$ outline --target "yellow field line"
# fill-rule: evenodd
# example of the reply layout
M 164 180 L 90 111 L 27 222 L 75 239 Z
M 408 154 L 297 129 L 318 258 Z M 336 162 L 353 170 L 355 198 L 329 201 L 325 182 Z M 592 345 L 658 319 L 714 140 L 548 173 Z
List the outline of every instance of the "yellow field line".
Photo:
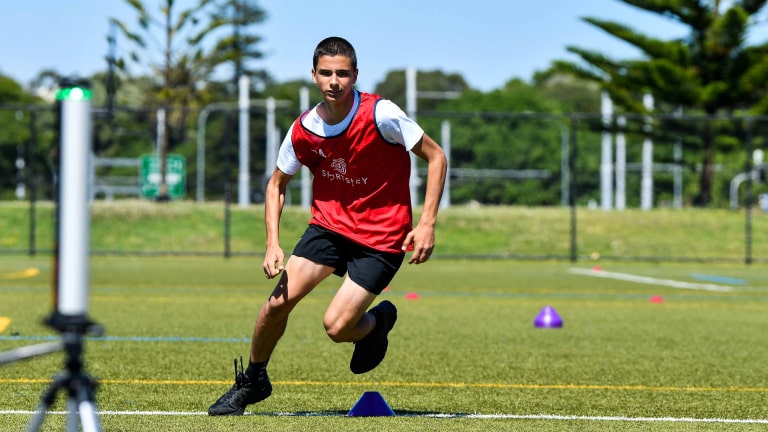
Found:
M 29 268 L 22 271 L 12 272 L 0 274 L 0 279 L 8 279 L 6 280 L 15 279 L 29 278 L 32 277 L 37 276 L 40 272 L 38 268 Z
M 768 388 L 760 387 L 710 387 L 676 386 L 615 385 L 589 384 L 526 384 L 504 383 L 454 383 L 424 382 L 350 382 L 328 381 L 274 381 L 274 385 L 305 386 L 338 386 L 361 387 L 381 386 L 390 387 L 459 388 L 484 388 L 530 390 L 604 390 L 666 392 L 745 392 L 768 393 Z M 105 384 L 164 385 L 229 385 L 232 381 L 210 380 L 153 380 L 127 379 L 99 379 L 98 383 Z M 47 379 L 36 379 L 21 378 L 17 379 L 0 379 L 0 383 L 23 384 L 46 383 L 51 381 Z

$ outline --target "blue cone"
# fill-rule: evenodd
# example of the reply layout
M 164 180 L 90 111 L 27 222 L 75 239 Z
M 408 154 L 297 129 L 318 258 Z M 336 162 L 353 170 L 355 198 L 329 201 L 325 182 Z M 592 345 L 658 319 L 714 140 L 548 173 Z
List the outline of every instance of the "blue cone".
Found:
M 535 327 L 540 328 L 559 328 L 563 326 L 563 322 L 561 318 L 553 307 L 549 306 L 545 306 L 534 319 L 534 323 Z
M 394 412 L 379 392 L 369 391 L 363 393 L 363 394 L 349 412 L 347 416 L 354 417 L 365 417 L 388 416 L 395 416 Z

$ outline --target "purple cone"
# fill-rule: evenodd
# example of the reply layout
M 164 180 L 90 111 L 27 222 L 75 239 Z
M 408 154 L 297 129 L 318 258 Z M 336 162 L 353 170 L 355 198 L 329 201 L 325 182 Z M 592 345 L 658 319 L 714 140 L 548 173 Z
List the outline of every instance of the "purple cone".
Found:
M 395 416 L 394 412 L 379 392 L 371 391 L 366 391 L 360 398 L 348 413 L 348 417 L 366 417 L 389 416 Z
M 540 328 L 559 328 L 563 326 L 563 322 L 561 318 L 553 307 L 549 306 L 545 306 L 538 314 L 534 319 L 534 323 L 535 327 Z

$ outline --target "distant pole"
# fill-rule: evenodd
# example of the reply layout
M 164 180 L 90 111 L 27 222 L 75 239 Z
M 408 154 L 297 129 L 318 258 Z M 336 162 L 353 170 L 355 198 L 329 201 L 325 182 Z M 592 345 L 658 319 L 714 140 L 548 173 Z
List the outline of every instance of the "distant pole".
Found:
M 417 72 L 415 68 L 411 67 L 406 69 L 406 108 L 408 116 L 415 120 L 417 115 L 417 96 L 416 92 L 417 86 Z
M 312 192 L 311 191 L 311 174 L 307 166 L 302 166 L 301 171 L 301 208 L 308 209 L 310 208 Z M 302 87 L 299 94 L 300 112 L 302 113 L 309 109 L 309 87 Z
M 578 262 L 577 227 L 577 210 L 576 205 L 578 189 L 577 186 L 577 173 L 576 168 L 578 137 L 579 120 L 577 116 L 571 115 L 570 120 L 571 124 L 570 143 L 569 150 L 570 180 L 569 186 L 570 190 L 569 195 L 570 217 L 570 262 Z
M 157 140 L 156 151 L 160 174 L 157 197 L 156 195 L 155 200 L 158 202 L 165 202 L 169 200 L 167 184 L 167 163 L 168 143 L 167 116 L 166 108 L 164 107 L 157 110 Z
M 747 154 L 752 153 L 753 164 L 750 164 L 750 157 L 746 158 L 745 172 L 749 173 L 746 187 L 746 198 L 745 202 L 746 206 L 745 239 L 745 264 L 752 264 L 753 260 L 752 253 L 753 236 L 752 215 L 752 189 L 753 181 L 760 179 L 759 171 L 763 163 L 764 157 L 764 153 L 761 149 L 753 150 L 753 120 L 749 118 L 742 122 L 744 129 Z
M 602 133 L 601 158 L 600 171 L 601 199 L 601 208 L 609 211 L 612 207 L 612 173 L 613 169 L 612 160 L 612 135 L 611 128 L 613 113 L 613 108 L 612 101 L 606 91 L 601 92 L 601 104 L 602 120 L 604 129 Z
M 249 156 L 250 152 L 249 145 L 249 112 L 250 100 L 249 91 L 250 81 L 248 75 L 241 75 L 238 82 L 239 88 L 239 161 L 238 194 L 238 201 L 239 207 L 247 207 L 250 203 L 250 191 Z
M 617 121 L 616 148 L 616 161 L 615 174 L 616 182 L 615 187 L 616 191 L 615 206 L 616 210 L 624 210 L 626 207 L 626 140 L 624 132 L 624 129 L 626 125 L 626 120 L 625 116 L 618 116 Z
M 29 213 L 29 255 L 33 257 L 36 253 L 36 208 L 37 184 L 35 168 L 34 155 L 36 154 L 37 140 L 36 124 L 37 110 L 30 110 L 30 121 L 29 125 L 30 131 L 27 154 L 29 159 L 27 175 L 27 180 L 29 184 L 29 200 L 30 204 Z
M 650 117 L 646 117 L 644 128 L 645 137 L 643 142 L 642 151 L 641 186 L 641 209 L 648 210 L 652 208 L 653 182 L 652 174 L 653 160 L 653 143 L 650 135 L 652 128 Z M 645 94 L 643 98 L 643 103 L 645 108 L 649 113 L 653 111 L 654 107 L 654 100 L 652 94 Z
M 673 207 L 677 209 L 682 208 L 682 160 L 683 154 L 682 141 L 682 137 L 679 135 L 674 145 L 674 160 L 675 164 L 673 178 L 673 187 L 674 191 L 673 198 Z M 674 112 L 676 118 L 682 118 L 683 111 L 680 105 Z
M 159 162 L 161 157 L 161 153 L 162 143 L 166 132 L 165 127 L 166 123 L 165 120 L 166 116 L 166 112 L 164 108 L 159 108 L 156 113 L 157 123 L 157 128 L 156 147 L 155 149 Z
M 198 116 L 197 131 L 197 151 L 196 166 L 197 170 L 196 189 L 196 202 L 200 203 L 204 201 L 205 189 L 205 123 L 211 110 L 210 107 L 204 107 Z
M 108 39 L 109 51 L 107 59 L 108 65 L 108 71 L 106 79 L 107 101 L 106 100 L 107 110 L 107 115 L 110 122 L 110 126 L 111 128 L 114 117 L 115 99 L 116 88 L 115 77 L 116 53 L 116 37 L 117 25 L 115 21 L 111 20 L 110 22 Z
M 451 123 L 447 120 L 443 120 L 441 127 L 441 144 L 447 160 L 446 178 L 444 184 L 444 188 L 439 207 L 442 209 L 449 208 L 451 204 L 451 196 L 450 198 L 451 191 L 450 187 L 451 163 Z
M 558 125 L 560 129 L 561 147 L 561 206 L 569 206 L 570 184 L 570 167 L 569 160 L 570 148 L 568 127 L 558 120 Z
M 416 122 L 417 116 L 417 70 L 411 66 L 406 69 L 406 107 L 407 115 Z M 410 154 L 411 164 L 410 189 L 411 202 L 414 207 L 418 205 L 418 187 L 420 183 L 417 164 L 416 157 L 413 153 Z
M 266 142 L 265 179 L 269 179 L 276 166 L 277 154 L 276 131 L 275 117 L 276 105 L 276 101 L 274 97 L 269 97 L 266 101 Z

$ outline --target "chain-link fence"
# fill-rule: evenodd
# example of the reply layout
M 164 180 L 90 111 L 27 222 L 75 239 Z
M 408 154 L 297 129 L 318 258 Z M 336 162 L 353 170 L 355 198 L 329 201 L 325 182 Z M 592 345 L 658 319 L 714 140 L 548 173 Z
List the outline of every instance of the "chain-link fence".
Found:
M 598 114 L 484 113 L 419 112 L 419 121 L 425 131 L 443 145 L 449 157 L 449 177 L 441 206 L 516 206 L 561 209 L 557 229 L 563 233 L 563 247 L 543 252 L 536 257 L 567 257 L 574 260 L 591 250 L 620 259 L 703 259 L 747 261 L 768 259 L 755 245 L 762 247 L 766 208 L 762 151 L 768 131 L 768 117 L 720 117 L 673 115 L 615 115 L 607 118 Z M 232 104 L 216 104 L 197 110 L 124 109 L 94 110 L 94 136 L 90 191 L 94 200 L 153 199 L 159 178 L 157 159 L 162 143 L 167 142 L 167 153 L 180 162 L 166 166 L 165 180 L 175 199 L 198 202 L 261 203 L 266 180 L 274 165 L 280 140 L 300 110 L 289 102 L 270 99 L 253 101 L 247 112 Z M 55 200 L 57 141 L 57 115 L 53 107 L 0 106 L 0 200 L 29 202 L 29 227 L 35 227 L 35 202 Z M 665 229 L 712 230 L 689 220 L 691 211 L 681 212 L 679 222 L 669 227 L 656 220 L 660 213 L 685 209 L 739 212 L 740 216 L 721 229 L 723 249 L 707 252 L 690 245 L 690 253 L 678 247 L 664 246 Z M 623 232 L 608 244 L 589 242 L 593 232 L 608 229 L 637 209 L 644 210 L 636 232 Z M 309 174 L 302 171 L 291 184 L 286 204 L 293 206 L 309 205 Z M 653 256 L 633 254 L 633 244 L 653 238 L 659 243 Z M 228 211 L 224 213 L 225 237 L 232 233 Z M 423 182 L 413 181 L 416 196 L 423 196 Z M 419 160 L 416 175 L 422 178 L 427 170 Z M 246 113 L 247 128 L 239 127 Z M 30 250 L 35 247 L 30 234 Z

